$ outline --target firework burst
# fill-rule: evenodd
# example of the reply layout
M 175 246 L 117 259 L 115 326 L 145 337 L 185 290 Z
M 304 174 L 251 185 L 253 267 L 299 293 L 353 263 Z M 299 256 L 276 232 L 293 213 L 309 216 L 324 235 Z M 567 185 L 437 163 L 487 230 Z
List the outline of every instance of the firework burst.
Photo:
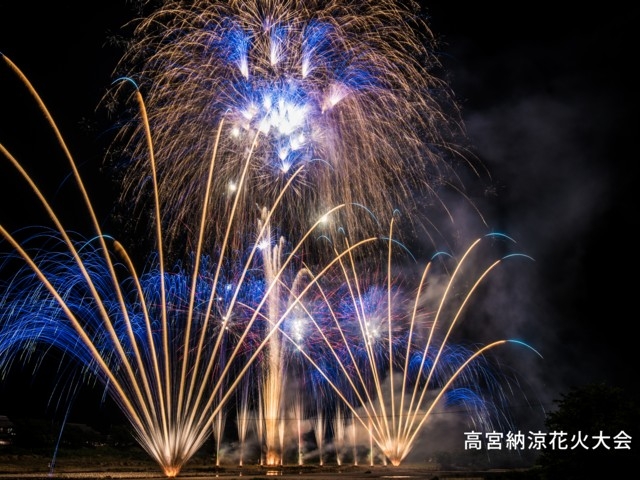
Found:
M 54 224 L 54 231 L 34 238 L 49 240 L 40 248 L 33 248 L 0 225 L 0 233 L 24 265 L 3 287 L 0 314 L 0 371 L 6 371 L 24 353 L 43 359 L 52 348 L 75 360 L 88 375 L 101 381 L 132 424 L 139 442 L 167 476 L 175 476 L 209 436 L 221 409 L 253 362 L 261 353 L 278 327 L 278 320 L 268 313 L 271 291 L 282 279 L 283 273 L 295 258 L 295 249 L 278 264 L 278 269 L 269 273 L 270 286 L 254 276 L 261 271 L 258 250 L 263 246 L 257 243 L 239 258 L 224 241 L 213 256 L 202 255 L 200 242 L 188 265 L 168 271 L 164 254 L 162 228 L 159 219 L 156 224 L 156 250 L 141 276 L 124 246 L 103 233 L 75 162 L 47 108 L 22 72 L 4 55 L 3 60 L 23 81 L 44 113 L 69 161 L 75 179 L 95 231 L 91 241 L 74 237 L 65 227 L 51 205 L 28 173 L 1 143 L 0 152 L 20 174 L 36 196 Z M 268 317 L 276 325 L 265 333 L 254 329 L 259 317 Z M 270 238 L 265 230 L 271 211 L 265 211 L 264 226 L 256 228 L 258 238 Z M 138 95 L 142 122 L 147 124 L 142 96 Z M 149 170 L 156 186 L 155 164 L 151 155 Z M 235 222 L 233 210 L 225 223 L 229 231 Z M 203 215 L 199 234 L 204 235 L 206 220 Z M 206 196 L 197 203 L 205 210 L 208 200 Z M 155 202 L 155 218 L 160 219 L 159 202 Z M 239 182 L 239 193 L 245 187 Z
M 160 194 L 167 227 L 175 239 L 184 240 L 194 210 L 187 203 L 195 192 L 202 195 L 216 128 L 225 122 L 218 147 L 218 173 L 213 181 L 210 214 L 214 219 L 231 207 L 247 153 L 260 133 L 251 158 L 252 163 L 237 213 L 240 217 L 233 241 L 243 242 L 250 234 L 262 207 L 270 205 L 298 169 L 303 167 L 286 193 L 276 224 L 286 238 L 295 238 L 324 211 L 339 203 L 346 207 L 325 226 L 328 232 L 346 231 L 352 238 L 365 231 L 367 236 L 387 224 L 399 208 L 408 224 L 420 222 L 428 201 L 436 199 L 441 183 L 454 181 L 447 161 L 453 148 L 448 135 L 456 130 L 454 107 L 446 85 L 431 73 L 439 67 L 432 49 L 435 40 L 420 18 L 416 5 L 388 0 L 363 1 L 292 0 L 208 1 L 166 1 L 162 7 L 137 23 L 133 41 L 116 72 L 134 79 L 144 93 L 155 137 Z M 139 122 L 125 123 L 113 150 L 124 148 L 125 155 L 116 153 L 116 165 L 123 173 L 123 201 L 129 210 L 132 201 L 139 204 L 149 198 L 146 184 L 149 151 L 139 139 L 145 135 Z M 225 230 L 219 224 L 210 238 L 218 240 Z M 313 248 L 322 251 L 324 243 Z
M 363 246 L 362 242 L 335 253 L 335 257 L 322 271 L 321 275 L 313 278 L 295 299 L 300 305 L 325 304 L 325 315 L 317 318 L 306 306 L 308 334 L 298 337 L 287 335 L 301 356 L 314 366 L 312 382 L 322 386 L 313 391 L 328 390 L 333 401 L 323 401 L 332 408 L 332 417 L 342 408 L 365 429 L 373 443 L 393 465 L 399 465 L 409 454 L 425 424 L 440 401 L 459 402 L 468 408 L 470 421 L 479 428 L 494 429 L 497 414 L 506 403 L 503 388 L 506 377 L 498 379 L 495 375 L 499 373 L 486 358 L 486 353 L 495 347 L 509 343 L 533 349 L 520 341 L 499 340 L 477 348 L 467 348 L 453 342 L 453 332 L 462 319 L 477 288 L 506 257 L 530 258 L 520 254 L 510 254 L 493 262 L 489 256 L 477 252 L 485 239 L 477 239 L 453 266 L 452 273 L 436 272 L 436 262 L 444 256 L 438 253 L 424 269 L 418 285 L 410 295 L 402 293 L 402 275 L 393 272 L 391 258 L 393 242 L 389 241 L 389 254 L 385 279 L 371 278 L 370 263 L 365 264 L 365 272 L 354 260 L 353 252 Z

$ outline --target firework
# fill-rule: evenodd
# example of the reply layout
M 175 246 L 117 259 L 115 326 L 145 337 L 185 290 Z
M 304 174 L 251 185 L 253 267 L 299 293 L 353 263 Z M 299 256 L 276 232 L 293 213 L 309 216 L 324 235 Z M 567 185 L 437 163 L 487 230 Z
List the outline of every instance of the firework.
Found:
M 77 364 L 86 376 L 99 380 L 130 421 L 138 440 L 167 476 L 175 476 L 214 430 L 219 449 L 223 430 L 222 411 L 231 398 L 239 399 L 240 438 L 246 438 L 251 408 L 257 410 L 257 430 L 269 465 L 283 462 L 288 391 L 296 385 L 296 401 L 316 391 L 314 431 L 322 463 L 326 433 L 333 435 L 334 447 L 343 451 L 347 425 L 356 445 L 355 422 L 367 431 L 369 440 L 395 465 L 405 458 L 433 407 L 444 397 L 475 399 L 473 385 L 492 382 L 477 361 L 485 351 L 507 341 L 498 341 L 474 352 L 452 347 L 449 334 L 463 312 L 465 303 L 446 313 L 443 307 L 450 295 L 446 288 L 433 318 L 422 314 L 423 279 L 415 294 L 412 314 L 405 311 L 406 294 L 389 272 L 380 279 L 366 276 L 380 242 L 394 246 L 393 234 L 380 238 L 382 225 L 393 224 L 395 207 L 412 213 L 417 195 L 434 194 L 442 177 L 441 149 L 448 149 L 439 123 L 445 120 L 438 93 L 447 89 L 427 72 L 434 62 L 408 11 L 392 3 L 283 2 L 197 2 L 187 6 L 172 1 L 139 24 L 132 49 L 123 64 L 143 59 L 142 68 L 118 84 L 117 93 L 133 92 L 136 116 L 121 130 L 127 156 L 124 198 L 150 209 L 155 243 L 147 265 L 139 272 L 124 246 L 103 233 L 74 160 L 45 105 L 18 68 L 4 56 L 5 63 L 21 77 L 45 113 L 67 158 L 93 228 L 90 238 L 71 236 L 29 174 L 1 144 L 0 151 L 23 177 L 55 225 L 53 231 L 35 238 L 51 242 L 40 246 L 20 241 L 2 225 L 0 232 L 24 267 L 2 286 L 0 320 L 0 367 L 5 371 L 26 354 L 43 359 L 53 348 Z M 302 438 L 300 412 L 308 410 L 297 403 L 297 439 Z M 168 262 L 165 252 L 170 244 L 181 263 Z M 326 251 L 320 262 L 315 256 L 319 242 Z M 400 377 L 401 396 L 396 398 L 394 380 Z M 484 407 L 473 410 L 484 419 Z
M 415 290 L 408 296 L 402 293 L 402 275 L 392 273 L 391 255 L 394 242 L 390 241 L 386 278 L 371 278 L 367 271 L 372 267 L 368 262 L 364 273 L 354 259 L 353 252 L 364 245 L 358 244 L 339 252 L 317 277 L 313 277 L 295 298 L 294 306 L 304 306 L 306 331 L 304 335 L 286 335 L 296 348 L 295 353 L 314 366 L 310 382 L 314 391 L 327 390 L 323 397 L 323 407 L 334 421 L 334 434 L 344 435 L 341 408 L 348 411 L 354 422 L 358 422 L 370 437 L 372 442 L 393 465 L 399 465 L 411 451 L 418 436 L 440 401 L 459 402 L 469 409 L 469 418 L 480 428 L 492 430 L 505 395 L 502 391 L 505 378 L 499 379 L 484 354 L 497 346 L 511 343 L 532 348 L 518 341 L 499 340 L 475 349 L 466 348 L 452 341 L 453 331 L 462 318 L 477 288 L 503 259 L 487 262 L 491 257 L 477 253 L 483 238 L 475 241 L 453 267 L 452 274 L 434 273 L 435 263 L 443 255 L 437 255 L 427 265 Z M 317 303 L 324 304 L 324 315 L 319 316 L 310 312 L 318 310 Z M 504 257 L 527 257 L 520 254 L 511 254 Z M 478 267 L 478 259 L 487 265 Z M 339 441 L 335 448 L 342 449 Z
M 128 266 L 118 265 L 116 275 L 110 268 L 123 261 L 120 246 L 109 252 L 102 252 L 98 242 L 73 237 L 71 248 L 52 231 L 32 239 L 36 241 L 45 236 L 50 240 L 45 250 L 34 250 L 23 243 L 18 250 L 30 263 L 11 278 L 11 283 L 3 288 L 0 318 L 0 369 L 6 371 L 18 357 L 26 362 L 31 356 L 40 359 L 59 354 L 62 364 L 80 367 L 85 379 L 100 382 L 129 420 L 139 443 L 169 476 L 174 476 L 209 436 L 211 425 L 228 394 L 225 370 L 235 362 L 241 365 L 236 372 L 249 363 L 249 355 L 235 350 L 236 340 L 233 335 L 242 335 L 241 326 L 225 319 L 230 317 L 249 320 L 252 312 L 231 306 L 233 294 L 247 306 L 261 288 L 246 280 L 243 294 L 236 290 L 236 278 L 221 277 L 219 281 L 214 281 L 216 266 L 202 266 L 195 282 L 191 284 L 192 272 L 178 270 L 162 274 L 157 263 L 138 277 Z M 187 379 L 181 373 L 184 364 L 192 372 Z M 189 322 L 194 326 L 190 337 L 185 326 Z M 244 340 L 249 346 L 256 338 Z M 51 244 L 52 239 L 59 240 L 59 245 Z M 218 340 L 202 342 L 202 338 Z
M 23 351 L 42 358 L 53 348 L 74 359 L 88 375 L 101 381 L 132 424 L 139 442 L 168 476 L 174 476 L 210 435 L 221 409 L 253 362 L 261 353 L 278 325 L 264 333 L 256 326 L 272 290 L 295 255 L 295 251 L 279 265 L 279 270 L 269 274 L 270 285 L 255 279 L 254 270 L 259 271 L 258 243 L 239 259 L 226 243 L 221 244 L 215 257 L 203 256 L 199 247 L 188 266 L 170 273 L 165 263 L 161 223 L 156 224 L 157 242 L 155 252 L 143 273 L 139 274 L 124 246 L 103 234 L 75 162 L 46 107 L 21 71 L 8 58 L 2 57 L 6 64 L 22 79 L 48 119 L 68 159 L 95 231 L 92 240 L 73 238 L 35 183 L 10 152 L 0 144 L 0 151 L 16 169 L 36 195 L 55 226 L 53 232 L 36 238 L 56 239 L 56 244 L 33 249 L 0 225 L 0 233 L 25 265 L 3 288 L 0 316 L 0 367 L 8 370 Z M 155 165 L 151 157 L 149 174 L 156 179 Z M 229 229 L 235 223 L 232 215 L 226 222 Z M 258 237 L 264 237 L 264 230 L 257 227 Z M 160 218 L 159 206 L 156 201 L 156 218 Z M 139 96 L 143 122 L 144 104 Z M 206 195 L 200 204 L 206 210 Z M 265 212 L 265 226 L 271 214 Z M 200 234 L 205 231 L 203 218 Z
M 352 238 L 380 231 L 399 210 L 408 225 L 423 222 L 428 203 L 436 201 L 441 184 L 455 182 L 449 162 L 454 159 L 452 137 L 457 128 L 455 109 L 446 85 L 432 73 L 440 66 L 434 53 L 435 39 L 421 19 L 416 5 L 389 0 L 345 1 L 262 0 L 189 2 L 166 1 L 161 8 L 136 23 L 133 40 L 116 73 L 133 79 L 140 87 L 149 108 L 158 169 L 160 196 L 169 237 L 184 243 L 195 211 L 187 202 L 205 189 L 209 161 L 216 143 L 217 174 L 211 188 L 210 214 L 213 232 L 208 237 L 214 245 L 225 233 L 219 220 L 237 197 L 236 191 L 248 150 L 252 149 L 251 164 L 236 214 L 239 218 L 233 241 L 240 243 L 253 238 L 253 230 L 262 208 L 271 205 L 296 172 L 296 179 L 287 190 L 274 224 L 285 238 L 295 238 L 329 208 L 339 203 L 346 206 L 323 227 L 331 234 L 342 230 Z M 141 140 L 145 132 L 136 119 L 125 119 L 114 146 L 115 165 L 123 177 L 123 204 L 142 204 L 150 197 L 147 179 L 149 151 Z M 331 251 L 322 240 L 310 252 Z M 224 125 L 219 142 L 214 135 L 220 123 Z

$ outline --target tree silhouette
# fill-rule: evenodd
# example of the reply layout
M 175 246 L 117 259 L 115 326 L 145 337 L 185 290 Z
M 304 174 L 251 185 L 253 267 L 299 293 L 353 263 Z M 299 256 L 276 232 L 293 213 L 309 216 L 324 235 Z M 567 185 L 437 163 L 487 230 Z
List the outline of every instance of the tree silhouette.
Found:
M 640 403 L 636 394 L 633 395 L 621 388 L 602 384 L 590 384 L 585 386 L 573 388 L 556 401 L 557 409 L 548 414 L 545 424 L 547 429 L 547 447 L 541 455 L 539 461 L 545 479 L 562 479 L 566 480 L 590 478 L 596 470 L 602 472 L 607 469 L 626 470 L 635 465 L 637 460 L 633 444 L 640 425 Z M 552 435 L 556 437 L 554 443 L 550 443 Z M 582 443 L 577 443 L 580 436 Z

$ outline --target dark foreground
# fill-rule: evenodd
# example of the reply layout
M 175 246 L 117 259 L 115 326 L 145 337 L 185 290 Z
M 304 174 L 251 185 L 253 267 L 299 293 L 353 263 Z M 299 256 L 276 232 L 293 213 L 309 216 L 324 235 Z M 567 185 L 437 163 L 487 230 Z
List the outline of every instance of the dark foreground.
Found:
M 245 463 L 242 467 L 236 464 L 214 465 L 210 456 L 196 454 L 184 467 L 176 479 L 181 480 L 199 480 L 219 478 L 225 480 L 265 479 L 275 477 L 322 480 L 401 479 L 431 480 L 440 479 L 504 479 L 540 479 L 539 472 L 534 468 L 491 469 L 469 468 L 447 469 L 434 462 L 396 466 L 362 463 L 358 465 L 349 464 L 339 465 L 335 463 L 295 465 L 271 467 Z M 58 452 L 54 462 L 50 454 L 24 450 L 0 450 L 0 480 L 76 479 L 80 480 L 101 479 L 115 480 L 140 479 L 166 479 L 158 466 L 142 452 L 134 449 L 118 450 L 106 449 L 80 449 Z
M 292 466 L 274 467 L 254 466 L 232 467 L 186 468 L 177 476 L 178 480 L 198 480 L 219 478 L 228 480 L 263 479 L 275 477 L 322 480 L 415 479 L 435 480 L 440 479 L 477 480 L 488 479 L 535 479 L 539 478 L 535 470 L 500 470 L 474 471 L 449 471 L 439 470 L 431 466 L 407 466 L 403 467 L 381 466 L 319 466 Z M 31 471 L 27 468 L 11 471 L 0 464 L 0 479 L 20 480 L 69 479 L 87 480 L 98 479 L 118 480 L 137 479 L 162 479 L 167 478 L 157 469 L 142 470 L 138 468 L 127 470 L 120 467 L 110 470 L 104 466 L 95 469 L 85 468 L 76 470 L 59 468 L 52 471 Z

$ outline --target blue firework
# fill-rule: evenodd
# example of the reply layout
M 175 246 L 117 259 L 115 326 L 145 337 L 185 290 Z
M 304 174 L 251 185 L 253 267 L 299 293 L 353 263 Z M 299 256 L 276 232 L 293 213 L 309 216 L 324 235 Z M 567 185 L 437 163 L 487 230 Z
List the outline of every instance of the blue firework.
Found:
M 286 192 L 278 224 L 286 238 L 293 240 L 329 208 L 343 203 L 348 206 L 327 223 L 326 230 L 334 234 L 344 228 L 350 235 L 369 234 L 388 222 L 399 208 L 407 222 L 421 222 L 426 202 L 419 206 L 417 198 L 436 198 L 442 182 L 456 182 L 448 173 L 457 157 L 449 136 L 457 122 L 446 84 L 433 74 L 439 63 L 432 49 L 436 42 L 414 6 L 390 0 L 333 2 L 323 0 L 171 1 L 136 24 L 134 38 L 116 73 L 133 79 L 144 93 L 155 140 L 162 202 L 169 230 L 176 236 L 194 213 L 187 203 L 193 193 L 204 191 L 207 167 L 213 152 L 217 151 L 217 168 L 211 214 L 214 219 L 227 210 L 235 195 L 242 196 L 237 240 L 248 239 L 259 215 L 256 205 L 269 208 L 295 174 L 292 185 Z M 114 159 L 115 168 L 123 174 L 123 204 L 142 203 L 148 198 L 144 180 L 148 170 L 148 152 L 141 138 L 145 133 L 136 118 L 125 118 L 114 145 L 127 153 Z M 246 161 L 250 164 L 242 193 L 237 191 Z M 379 221 L 365 214 L 357 205 L 364 205 Z M 221 123 L 224 127 L 219 142 L 214 135 Z M 127 87 L 115 91 L 129 93 Z M 214 237 L 220 239 L 223 228 Z

